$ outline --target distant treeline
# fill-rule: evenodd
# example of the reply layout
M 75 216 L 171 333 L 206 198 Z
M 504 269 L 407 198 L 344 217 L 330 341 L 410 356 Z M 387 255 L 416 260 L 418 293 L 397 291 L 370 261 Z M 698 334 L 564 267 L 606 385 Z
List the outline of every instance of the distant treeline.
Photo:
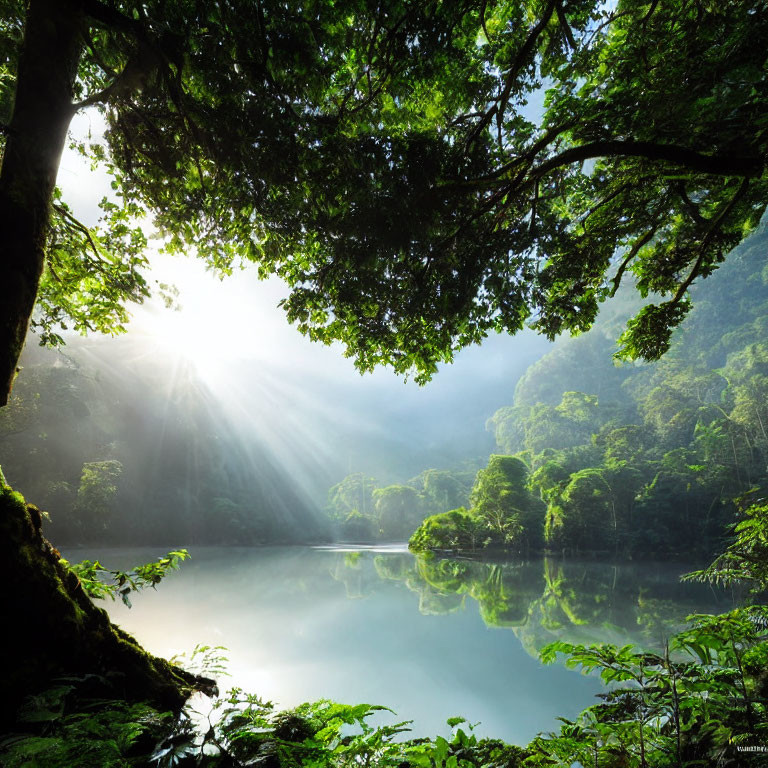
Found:
M 516 387 L 512 405 L 499 409 L 487 422 L 503 455 L 492 455 L 486 468 L 439 512 L 428 515 L 411 539 L 411 549 L 481 550 L 489 547 L 515 551 L 597 552 L 641 556 L 707 555 L 722 548 L 728 525 L 736 521 L 739 507 L 760 497 L 768 479 L 768 237 L 764 226 L 731 254 L 717 273 L 695 290 L 694 307 L 663 360 L 655 364 L 613 365 L 616 329 L 633 308 L 634 297 L 618 296 L 588 334 L 564 340 L 529 368 Z M 348 510 L 347 522 L 364 517 L 384 537 L 392 532 L 380 518 L 387 504 L 343 507 L 336 501 L 344 482 L 330 493 L 333 514 Z M 415 521 L 439 503 L 411 481 L 411 490 L 399 492 L 404 509 L 397 519 Z M 382 500 L 394 494 L 394 490 L 380 489 Z
M 0 412 L 0 462 L 10 482 L 52 515 L 49 532 L 62 544 L 274 543 L 319 540 L 333 534 L 346 540 L 405 540 L 412 536 L 413 549 L 593 551 L 634 555 L 708 554 L 721 548 L 727 525 L 735 520 L 740 497 L 756 498 L 766 486 L 768 450 L 768 236 L 763 227 L 730 255 L 718 272 L 695 289 L 694 308 L 661 363 L 614 366 L 612 358 L 617 331 L 638 306 L 632 290 L 609 301 L 591 332 L 562 341 L 527 370 L 504 406 L 488 420 L 500 451 L 481 471 L 476 461 L 455 469 L 426 469 L 413 479 L 385 486 L 363 473 L 351 474 L 329 490 L 325 525 L 288 470 L 274 461 L 266 447 L 237 435 L 220 416 L 221 410 L 189 370 L 175 370 L 172 377 L 160 365 L 99 360 L 76 342 L 67 347 L 65 355 L 29 346 L 11 405 Z
M 380 539 L 389 540 L 406 540 L 425 517 L 466 503 L 476 469 L 452 470 L 428 469 L 404 483 L 381 486 L 377 480 L 362 473 L 350 474 L 329 490 L 326 510 L 334 526 L 336 535 L 343 540 L 363 542 Z

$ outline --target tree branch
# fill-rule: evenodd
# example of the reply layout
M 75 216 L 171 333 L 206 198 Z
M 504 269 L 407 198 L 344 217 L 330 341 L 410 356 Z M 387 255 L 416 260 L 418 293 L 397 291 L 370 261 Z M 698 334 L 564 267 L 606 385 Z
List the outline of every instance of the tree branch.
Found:
M 748 178 L 744 178 L 739 188 L 713 221 L 710 227 L 701 242 L 699 248 L 699 254 L 694 265 L 685 281 L 681 283 L 672 300 L 673 304 L 679 302 L 683 297 L 685 293 L 699 273 L 709 242 L 722 223 L 745 192 L 748 186 L 749 182 Z
M 72 215 L 64 206 L 60 205 L 54 204 L 54 209 L 64 218 L 69 221 L 72 226 L 85 235 L 88 242 L 98 260 L 102 260 L 101 256 L 89 228 Z
M 641 24 L 645 33 L 647 24 L 653 14 L 656 10 L 660 0 L 652 0 L 649 9 L 643 18 L 642 17 Z
M 570 148 L 546 160 L 530 171 L 532 175 L 539 178 L 554 170 L 569 165 L 591 159 L 617 157 L 637 157 L 683 167 L 698 173 L 720 176 L 734 176 L 748 178 L 760 177 L 764 170 L 764 160 L 757 156 L 707 155 L 683 147 L 643 141 L 623 140 L 608 140 L 592 142 Z
M 83 0 L 83 8 L 87 16 L 107 27 L 141 37 L 145 35 L 147 31 L 144 24 L 97 0 Z
M 498 111 L 498 105 L 495 104 L 483 114 L 481 119 L 476 126 L 474 126 L 465 141 L 465 152 L 467 151 L 472 143 L 490 122 L 493 117 Z
M 536 155 L 548 146 L 560 135 L 574 126 L 577 121 L 570 121 L 550 129 L 522 154 L 486 175 L 462 182 L 448 184 L 444 186 L 479 186 L 485 183 L 494 184 L 498 182 L 499 177 L 527 161 L 532 162 Z M 488 114 L 493 115 L 494 108 Z
M 587 39 L 584 44 L 584 49 L 589 49 L 592 43 L 602 30 L 612 24 L 618 19 L 627 16 L 632 15 L 632 11 L 625 11 L 618 13 L 610 13 L 601 24 L 596 27 L 595 28 Z
M 537 210 L 537 206 L 539 197 L 539 181 L 537 180 L 535 184 L 534 193 L 534 198 L 532 203 L 531 212 L 531 219 L 530 224 L 529 231 L 532 235 L 535 231 L 535 226 Z
M 68 221 L 73 228 L 85 235 L 87 241 L 94 253 L 95 259 L 91 258 L 84 254 L 84 257 L 91 266 L 102 274 L 107 282 L 120 290 L 124 290 L 125 286 L 120 280 L 116 280 L 112 274 L 104 266 L 104 260 L 100 253 L 97 245 L 89 228 L 81 222 L 75 217 L 63 206 L 54 204 L 54 209 Z M 64 283 L 56 272 L 50 257 L 47 262 L 49 268 L 59 283 Z M 89 325 L 89 330 L 95 330 Z
M 490 36 L 487 29 L 486 24 L 485 16 L 486 10 L 487 0 L 482 0 L 481 7 L 479 11 L 479 17 L 484 34 L 488 43 L 490 43 Z
M 77 112 L 89 106 L 101 103 L 105 103 L 116 89 L 120 82 L 120 76 L 119 76 L 107 86 L 101 90 L 94 93 L 79 102 L 73 104 L 73 110 Z
M 536 46 L 539 37 L 548 24 L 556 8 L 557 0 L 550 0 L 545 8 L 540 20 L 530 31 L 523 45 L 506 74 L 506 82 L 504 88 L 496 102 L 498 106 L 498 116 L 503 115 L 513 86 L 517 77 Z
M 656 232 L 656 228 L 652 228 L 634 242 L 630 250 L 620 265 L 612 281 L 613 285 L 609 295 L 613 299 L 619 288 L 623 275 L 629 264 L 635 257 L 642 247 L 646 245 L 652 239 Z
M 620 186 L 604 198 L 595 203 L 587 212 L 580 217 L 580 222 L 584 231 L 586 231 L 586 223 L 590 217 L 602 207 L 609 203 L 624 192 L 629 190 L 634 185 L 629 182 Z
M 560 0 L 556 0 L 556 11 L 560 25 L 563 30 L 566 40 L 571 50 L 576 50 L 577 45 Z
M 679 195 L 686 209 L 691 216 L 698 224 L 702 224 L 706 222 L 706 220 L 701 214 L 696 206 L 688 196 L 683 181 L 680 181 L 674 186 Z

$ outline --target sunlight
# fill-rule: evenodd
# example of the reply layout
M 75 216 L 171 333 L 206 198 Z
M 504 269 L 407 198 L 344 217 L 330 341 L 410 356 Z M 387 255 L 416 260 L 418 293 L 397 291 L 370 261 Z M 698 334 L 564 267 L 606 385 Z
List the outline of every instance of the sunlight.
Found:
M 156 285 L 167 283 L 178 289 L 179 295 L 174 307 L 168 309 L 158 299 L 134 310 L 130 329 L 132 334 L 140 335 L 146 344 L 153 346 L 164 356 L 182 358 L 191 364 L 201 379 L 209 385 L 227 376 L 227 369 L 233 362 L 251 359 L 266 360 L 280 355 L 279 324 L 285 326 L 276 305 L 285 289 L 276 281 L 258 281 L 254 271 L 245 270 L 238 275 L 238 280 L 221 280 L 196 260 L 155 255 L 152 260 L 152 276 Z
M 483 3 L 212 2 L 34 2 L 3 5 L 0 158 L 0 562 L 3 686 L 0 702 L 0 766 L 190 765 L 199 768 L 235 766 L 624 766 L 636 768 L 725 764 L 763 768 L 768 734 L 768 271 L 767 0 L 554 0 Z M 170 664 L 153 656 L 195 648 Z
M 263 361 L 282 358 L 288 349 L 306 351 L 309 342 L 289 327 L 277 305 L 288 293 L 288 287 L 277 278 L 259 280 L 254 269 L 245 268 L 232 279 L 222 279 L 210 271 L 198 259 L 166 255 L 159 252 L 159 242 L 153 238 L 151 225 L 146 221 L 145 231 L 149 239 L 149 270 L 146 275 L 153 297 L 142 306 L 128 306 L 131 317 L 129 331 L 132 338 L 146 346 L 146 352 L 159 355 L 166 360 L 180 359 L 192 365 L 201 380 L 208 384 L 227 376 L 227 365 L 234 361 L 252 359 Z M 57 181 L 76 217 L 89 226 L 95 226 L 101 213 L 96 202 L 103 196 L 118 202 L 110 186 L 111 179 L 102 165 L 95 169 L 72 147 L 66 147 Z M 71 136 L 76 140 L 90 139 L 100 141 L 106 128 L 103 116 L 90 108 L 77 115 L 71 125 Z M 167 309 L 158 295 L 168 291 L 179 290 L 174 308 Z
M 158 353 L 167 358 L 179 357 L 192 365 L 198 376 L 206 382 L 210 382 L 222 374 L 222 367 L 225 362 L 242 356 L 243 352 L 238 336 L 223 332 L 219 325 L 214 326 L 209 323 L 205 314 L 193 309 L 184 308 L 176 311 L 153 307 L 147 312 L 150 316 L 146 328 L 142 322 L 138 324 L 145 342 L 150 348 L 154 347 Z

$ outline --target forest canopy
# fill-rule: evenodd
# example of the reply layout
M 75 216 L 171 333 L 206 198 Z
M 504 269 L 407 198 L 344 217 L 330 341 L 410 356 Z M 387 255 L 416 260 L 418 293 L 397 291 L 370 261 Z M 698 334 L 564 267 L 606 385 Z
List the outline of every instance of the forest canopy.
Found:
M 7 234 L 3 262 L 3 378 L 10 386 L 34 302 L 39 306 L 32 323 L 45 340 L 56 342 L 59 327 L 119 331 L 126 318 L 123 304 L 147 296 L 145 238 L 135 224 L 148 216 L 171 251 L 194 252 L 224 274 L 243 261 L 257 263 L 262 274 L 278 274 L 292 289 L 284 304 L 289 319 L 314 340 L 343 343 L 362 371 L 384 363 L 423 382 L 461 347 L 481 341 L 490 330 L 517 332 L 527 323 L 550 336 L 589 327 L 601 303 L 627 278 L 655 302 L 640 309 L 622 338 L 622 356 L 657 358 L 668 348 L 670 331 L 689 310 L 689 286 L 712 272 L 761 217 L 765 203 L 767 4 L 734 0 L 714 3 L 675 1 L 517 0 L 513 2 L 257 2 L 239 0 L 211 3 L 74 0 L 3 0 L 1 17 L 3 164 L 0 179 L 0 223 Z M 117 198 L 104 203 L 104 220 L 98 232 L 81 225 L 53 186 L 71 115 L 90 106 L 103 110 L 108 126 L 103 143 L 83 142 L 82 152 L 111 171 Z

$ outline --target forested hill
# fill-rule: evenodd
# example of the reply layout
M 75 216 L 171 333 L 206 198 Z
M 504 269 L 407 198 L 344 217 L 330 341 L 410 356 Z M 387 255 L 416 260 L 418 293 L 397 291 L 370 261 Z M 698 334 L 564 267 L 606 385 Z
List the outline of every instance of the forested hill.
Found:
M 762 227 L 729 256 L 722 268 L 694 290 L 694 307 L 662 361 L 648 364 L 614 364 L 615 342 L 627 320 L 643 303 L 630 287 L 606 303 L 593 329 L 577 337 L 563 337 L 519 378 L 510 405 L 500 408 L 487 422 L 500 450 L 479 473 L 480 463 L 426 471 L 404 483 L 383 487 L 364 472 L 353 473 L 329 490 L 327 510 L 342 539 L 400 539 L 424 522 L 411 540 L 411 548 L 473 550 L 492 547 L 515 550 L 592 551 L 650 556 L 705 555 L 720 549 L 728 524 L 734 521 L 740 497 L 765 486 L 768 455 L 768 321 L 768 231 Z
M 516 387 L 513 405 L 498 410 L 489 421 L 501 453 L 519 455 L 529 467 L 529 486 L 547 503 L 543 527 L 544 545 L 551 549 L 585 550 L 596 549 L 648 554 L 703 553 L 719 548 L 727 524 L 733 521 L 741 496 L 755 497 L 766 487 L 768 450 L 768 234 L 764 225 L 729 256 L 722 268 L 694 290 L 694 309 L 673 338 L 672 348 L 659 363 L 615 366 L 612 361 L 617 326 L 633 308 L 619 301 L 612 313 L 603 313 L 590 333 L 562 341 L 528 370 Z

